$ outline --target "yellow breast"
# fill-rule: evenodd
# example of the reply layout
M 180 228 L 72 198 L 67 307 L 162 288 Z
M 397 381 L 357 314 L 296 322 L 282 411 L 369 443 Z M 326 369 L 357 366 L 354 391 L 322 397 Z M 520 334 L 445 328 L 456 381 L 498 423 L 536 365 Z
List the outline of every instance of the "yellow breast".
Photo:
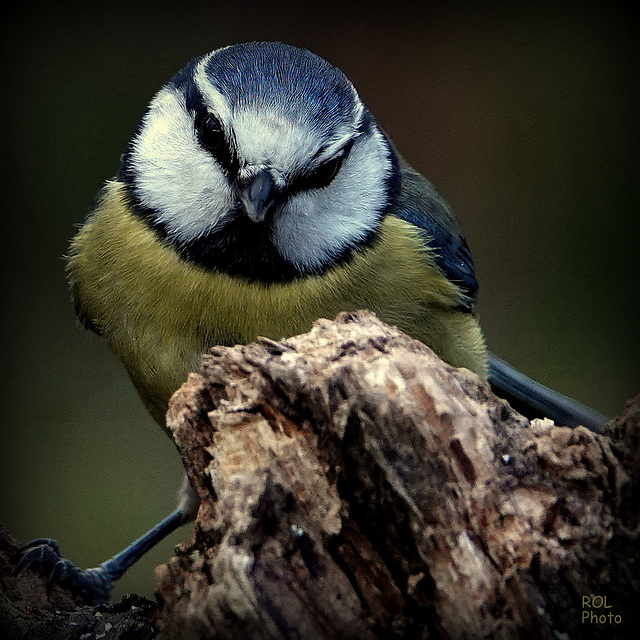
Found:
M 464 366 L 486 376 L 486 354 L 480 330 L 473 315 L 453 309 L 460 297 L 458 289 L 441 276 L 412 225 L 391 216 L 384 219 L 379 239 L 347 262 L 321 275 L 280 284 L 250 282 L 205 269 L 184 260 L 130 209 L 122 183 L 112 182 L 107 185 L 97 207 L 73 241 L 69 258 L 70 276 L 77 302 L 84 316 L 101 329 L 112 350 L 124 364 L 152 415 L 163 425 L 167 399 L 186 378 L 187 372 L 198 369 L 199 355 L 213 345 L 247 343 L 262 335 L 276 339 L 307 331 L 317 317 L 334 317 L 338 312 L 366 308 L 432 347 L 442 358 L 457 366 Z

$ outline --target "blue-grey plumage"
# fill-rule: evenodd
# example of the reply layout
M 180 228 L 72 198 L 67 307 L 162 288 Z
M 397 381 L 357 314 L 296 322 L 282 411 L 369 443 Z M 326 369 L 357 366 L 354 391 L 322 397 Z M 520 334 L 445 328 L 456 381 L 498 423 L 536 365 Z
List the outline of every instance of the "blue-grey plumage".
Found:
M 491 373 L 495 387 L 515 391 L 525 403 L 530 385 L 495 358 L 489 361 L 480 326 L 473 312 L 477 287 L 472 257 L 457 220 L 439 193 L 400 156 L 341 71 L 309 51 L 278 43 L 255 42 L 218 49 L 187 64 L 152 100 L 124 156 L 118 176 L 104 188 L 97 205 L 72 243 L 68 265 L 77 309 L 85 324 L 102 334 L 127 369 L 151 414 L 163 425 L 168 398 L 211 345 L 249 342 L 259 336 L 278 338 L 307 331 L 316 317 L 334 317 L 338 312 L 367 308 L 424 342 L 450 364 L 467 367 L 485 379 Z M 86 579 L 71 566 L 67 571 L 77 583 L 102 599 L 109 586 L 155 539 L 192 515 L 195 503 L 187 490 L 183 502 L 152 536 L 146 536 Z M 551 416 L 563 404 L 561 395 L 538 392 L 536 408 Z M 95 589 L 96 574 L 104 581 Z

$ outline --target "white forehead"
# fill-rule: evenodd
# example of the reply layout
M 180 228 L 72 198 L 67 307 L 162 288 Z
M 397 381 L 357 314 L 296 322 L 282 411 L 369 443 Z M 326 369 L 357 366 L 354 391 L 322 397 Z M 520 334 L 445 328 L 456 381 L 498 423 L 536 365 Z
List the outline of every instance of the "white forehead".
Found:
M 356 93 L 355 107 L 351 123 L 336 127 L 330 139 L 326 139 L 321 131 L 312 127 L 310 118 L 305 118 L 303 113 L 295 121 L 275 104 L 264 103 L 259 110 L 252 104 L 241 104 L 232 108 L 225 97 L 210 80 L 206 72 L 206 66 L 213 53 L 204 57 L 198 64 L 194 74 L 195 82 L 202 95 L 205 104 L 233 134 L 239 157 L 249 164 L 262 165 L 267 164 L 285 173 L 292 171 L 306 165 L 322 148 L 322 153 L 315 158 L 317 163 L 334 155 L 354 134 L 364 109 Z

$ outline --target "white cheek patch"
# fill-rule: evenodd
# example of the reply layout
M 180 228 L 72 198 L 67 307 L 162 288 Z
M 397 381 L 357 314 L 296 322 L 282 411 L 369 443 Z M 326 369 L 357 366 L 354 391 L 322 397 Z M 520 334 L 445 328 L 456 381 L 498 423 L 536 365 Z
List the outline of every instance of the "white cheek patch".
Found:
M 303 271 L 313 271 L 331 263 L 336 255 L 366 237 L 367 233 L 376 228 L 383 206 L 386 201 L 386 179 L 391 170 L 391 163 L 388 157 L 388 150 L 381 133 L 377 129 L 369 136 L 357 139 L 336 177 L 326 188 L 296 194 L 275 217 L 272 239 L 279 251 L 285 258 Z
M 175 88 L 165 87 L 153 99 L 140 131 L 134 142 L 131 158 L 135 176 L 135 191 L 142 205 L 156 211 L 156 219 L 165 225 L 170 238 L 180 241 L 196 238 L 205 234 L 221 223 L 224 216 L 233 205 L 234 198 L 227 180 L 219 166 L 212 156 L 199 146 L 194 130 L 193 121 L 186 109 L 183 95 Z

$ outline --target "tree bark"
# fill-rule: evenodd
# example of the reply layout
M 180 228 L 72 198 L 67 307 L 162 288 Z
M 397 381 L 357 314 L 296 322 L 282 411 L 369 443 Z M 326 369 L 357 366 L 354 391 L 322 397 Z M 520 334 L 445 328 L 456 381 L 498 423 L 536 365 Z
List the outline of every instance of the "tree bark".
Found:
M 472 373 L 447 366 L 426 347 L 363 311 L 317 322 L 310 333 L 279 342 L 263 339 L 246 346 L 214 348 L 171 401 L 167 422 L 201 503 L 191 542 L 181 545 L 176 556 L 156 570 L 158 605 L 133 596 L 107 608 L 78 607 L 72 596 L 56 585 L 51 598 L 45 596 L 46 577 L 29 568 L 15 579 L 11 573 L 18 543 L 0 535 L 0 627 L 21 638 L 79 638 L 85 633 L 103 637 L 146 640 L 160 633 L 163 640 L 200 638 L 268 640 L 479 638 L 547 638 L 556 640 L 636 637 L 638 628 L 640 499 L 640 396 L 600 436 L 580 427 L 572 430 L 544 420 L 528 421 L 491 393 L 490 388 Z
M 638 629 L 638 457 L 639 423 L 637 402 L 601 436 L 580 427 L 572 430 L 546 420 L 529 422 L 496 397 L 474 374 L 445 365 L 427 347 L 377 320 L 371 313 L 341 314 L 335 322 L 320 319 L 309 334 L 278 342 L 264 339 L 250 345 L 215 349 L 204 358 L 202 372 L 192 376 L 171 401 L 167 422 L 202 502 L 192 542 L 157 573 L 161 609 L 159 624 L 165 638 L 275 639 L 472 638 L 621 638 Z

